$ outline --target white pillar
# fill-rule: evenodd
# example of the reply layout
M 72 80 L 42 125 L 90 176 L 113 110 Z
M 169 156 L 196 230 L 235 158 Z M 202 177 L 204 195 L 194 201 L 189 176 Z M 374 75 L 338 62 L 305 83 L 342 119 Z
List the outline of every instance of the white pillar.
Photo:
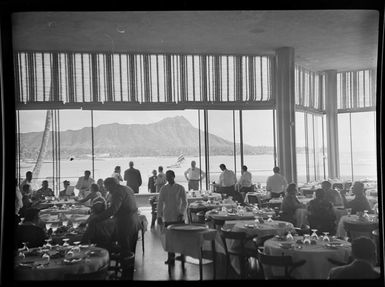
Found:
M 276 50 L 276 63 L 275 67 L 276 75 L 276 89 L 275 93 L 276 107 L 277 138 L 278 158 L 278 165 L 281 170 L 281 174 L 286 177 L 288 182 L 297 182 L 296 161 L 295 125 L 295 75 L 294 48 L 288 47 L 284 47 Z
M 339 169 L 338 132 L 337 100 L 337 70 L 328 70 L 324 71 L 325 75 L 325 100 L 326 122 L 327 144 L 328 170 L 328 178 L 338 178 L 340 175 Z

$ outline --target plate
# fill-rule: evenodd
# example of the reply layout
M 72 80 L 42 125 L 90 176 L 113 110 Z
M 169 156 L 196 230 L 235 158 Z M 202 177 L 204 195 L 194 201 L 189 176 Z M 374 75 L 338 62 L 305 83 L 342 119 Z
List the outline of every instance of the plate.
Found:
M 81 258 L 73 258 L 69 259 L 63 259 L 63 262 L 66 264 L 73 264 L 78 263 L 83 259 Z
M 185 225 L 178 225 L 172 226 L 169 228 L 173 230 L 184 231 L 197 231 L 206 230 L 208 227 L 205 225 L 195 225 L 187 224 Z
M 245 224 L 244 226 L 248 228 L 255 228 L 255 225 L 253 224 Z

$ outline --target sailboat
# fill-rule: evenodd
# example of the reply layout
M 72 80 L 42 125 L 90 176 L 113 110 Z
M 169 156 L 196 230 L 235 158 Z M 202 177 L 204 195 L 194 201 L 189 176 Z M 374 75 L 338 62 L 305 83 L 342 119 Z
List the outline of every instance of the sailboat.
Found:
M 176 163 L 172 165 L 166 167 L 169 168 L 180 168 L 182 163 L 183 163 L 185 159 L 183 154 L 180 154 L 177 159 Z

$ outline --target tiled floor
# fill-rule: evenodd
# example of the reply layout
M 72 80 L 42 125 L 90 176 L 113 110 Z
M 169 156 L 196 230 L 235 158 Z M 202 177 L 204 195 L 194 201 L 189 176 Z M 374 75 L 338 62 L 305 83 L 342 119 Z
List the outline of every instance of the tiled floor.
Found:
M 142 214 L 146 216 L 149 223 L 148 229 L 145 233 L 145 253 L 142 252 L 142 244 L 139 239 L 136 250 L 136 254 L 134 280 L 148 280 L 152 281 L 167 280 L 199 280 L 199 266 L 200 265 L 186 262 L 185 267 L 185 273 L 182 272 L 181 263 L 177 260 L 174 267 L 171 271 L 171 278 L 168 273 L 168 265 L 164 264 L 164 262 L 167 258 L 167 253 L 163 250 L 160 239 L 160 233 L 157 224 L 154 229 L 150 229 L 151 217 L 151 209 L 146 207 L 141 207 L 140 209 Z M 213 268 L 212 263 L 203 264 L 203 280 L 213 280 Z M 219 259 L 216 265 L 217 266 L 216 279 L 225 279 L 225 264 Z M 228 273 L 228 279 L 237 279 L 233 272 Z

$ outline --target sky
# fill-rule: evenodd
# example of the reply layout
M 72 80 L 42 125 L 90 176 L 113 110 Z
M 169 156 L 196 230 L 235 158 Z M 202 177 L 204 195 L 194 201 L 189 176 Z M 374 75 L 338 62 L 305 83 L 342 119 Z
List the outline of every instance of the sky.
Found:
M 185 110 L 183 111 L 94 111 L 94 127 L 109 123 L 132 124 L 147 124 L 157 122 L 167 117 L 184 116 L 194 127 L 198 128 L 198 112 L 195 110 Z M 269 146 L 273 146 L 272 111 L 267 110 L 265 111 L 243 111 L 243 133 L 244 143 L 255 146 L 262 145 Z M 375 128 L 375 120 L 374 113 L 353 113 L 352 118 L 353 142 L 354 150 L 375 150 L 376 135 Z M 233 111 L 209 111 L 209 132 L 230 141 L 233 141 Z M 60 129 L 63 131 L 71 129 L 76 130 L 87 126 L 91 126 L 91 112 L 79 110 L 60 110 Z M 46 111 L 20 111 L 20 130 L 22 133 L 29 132 L 38 132 L 44 130 Z M 346 152 L 350 150 L 349 126 L 349 114 L 339 114 L 339 140 L 340 152 Z M 296 116 L 296 120 L 299 127 L 296 133 L 297 146 L 304 146 L 305 141 L 304 130 L 300 125 L 300 121 L 301 117 Z M 236 142 L 239 142 L 239 127 L 236 130 Z M 236 126 L 239 126 L 239 118 L 236 111 Z M 201 125 L 203 125 L 203 113 L 201 113 Z

